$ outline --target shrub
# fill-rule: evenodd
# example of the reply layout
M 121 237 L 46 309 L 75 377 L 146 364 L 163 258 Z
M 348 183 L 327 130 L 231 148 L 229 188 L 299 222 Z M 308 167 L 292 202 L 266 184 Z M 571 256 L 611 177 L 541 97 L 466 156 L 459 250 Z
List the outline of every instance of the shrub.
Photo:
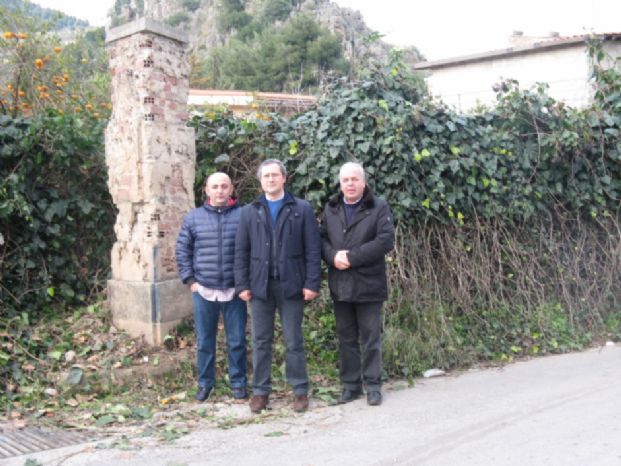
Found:
M 107 276 L 115 213 L 106 185 L 107 178 L 103 158 L 103 123 L 89 116 L 81 117 L 60 114 L 51 111 L 31 118 L 0 116 L 0 264 L 0 306 L 6 316 L 27 312 L 33 319 L 52 303 L 73 304 L 86 302 L 100 289 L 102 282 Z
M 178 26 L 183 23 L 189 22 L 190 18 L 188 14 L 185 12 L 180 12 L 173 15 L 166 19 L 166 23 L 174 27 Z

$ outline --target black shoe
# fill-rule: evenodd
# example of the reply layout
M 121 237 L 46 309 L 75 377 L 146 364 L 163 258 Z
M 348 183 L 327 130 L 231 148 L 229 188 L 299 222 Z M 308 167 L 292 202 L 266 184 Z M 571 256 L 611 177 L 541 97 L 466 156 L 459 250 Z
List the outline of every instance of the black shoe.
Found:
M 232 395 L 234 399 L 243 399 L 247 398 L 247 391 L 245 387 L 233 387 L 232 390 Z
M 213 388 L 209 387 L 199 387 L 199 388 L 195 396 L 196 401 L 202 401 L 200 402 L 207 400 Z
M 367 393 L 367 404 L 371 406 L 377 406 L 381 405 L 382 401 L 382 395 L 380 391 L 370 391 L 368 392 Z
M 347 403 L 355 400 L 359 398 L 362 394 L 363 393 L 359 390 L 355 390 L 343 389 L 343 390 L 338 400 L 338 403 L 341 404 Z

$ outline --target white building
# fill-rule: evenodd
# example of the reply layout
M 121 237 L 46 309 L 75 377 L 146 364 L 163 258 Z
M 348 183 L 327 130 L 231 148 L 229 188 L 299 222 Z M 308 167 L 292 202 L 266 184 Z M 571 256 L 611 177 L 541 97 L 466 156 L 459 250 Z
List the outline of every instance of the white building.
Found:
M 427 74 L 426 81 L 432 95 L 438 97 L 447 104 L 461 111 L 468 111 L 479 105 L 487 105 L 495 102 L 494 85 L 504 79 L 516 79 L 522 89 L 527 89 L 537 83 L 546 82 L 549 86 L 549 95 L 555 99 L 577 107 L 589 104 L 593 93 L 590 80 L 592 69 L 592 62 L 587 52 L 589 35 L 562 37 L 554 34 L 542 39 L 524 37 L 520 32 L 515 32 L 512 38 L 513 46 L 509 48 L 454 58 L 416 64 L 414 68 Z M 596 34 L 602 42 L 604 52 L 612 58 L 621 56 L 621 33 Z

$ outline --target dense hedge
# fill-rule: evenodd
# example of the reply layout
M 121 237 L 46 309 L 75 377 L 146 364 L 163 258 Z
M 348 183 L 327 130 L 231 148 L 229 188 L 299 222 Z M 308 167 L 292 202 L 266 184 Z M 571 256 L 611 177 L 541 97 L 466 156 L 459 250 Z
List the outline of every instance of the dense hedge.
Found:
M 0 308 L 4 317 L 23 312 L 33 318 L 53 303 L 72 304 L 85 302 L 98 290 L 100 282 L 106 278 L 109 264 L 115 214 L 107 188 L 107 177 L 103 157 L 103 122 L 90 117 L 63 116 L 54 112 L 30 118 L 0 116 Z
M 497 106 L 474 114 L 459 114 L 430 99 L 413 86 L 396 64 L 390 69 L 377 70 L 359 82 L 343 81 L 336 84 L 316 108 L 288 121 L 276 115 L 261 115 L 258 120 L 238 120 L 225 112 L 211 111 L 192 123 L 198 128 L 199 172 L 210 171 L 215 165 L 229 170 L 243 187 L 259 160 L 270 155 L 284 158 L 292 171 L 290 182 L 293 190 L 310 199 L 318 210 L 337 186 L 337 170 L 345 160 L 358 160 L 364 164 L 372 185 L 389 200 L 401 222 L 417 224 L 426 219 L 433 219 L 442 223 L 463 223 L 478 217 L 523 220 L 553 212 L 560 208 L 594 217 L 618 211 L 621 189 L 621 151 L 618 79 L 609 72 L 601 77 L 596 106 L 578 111 L 547 96 L 545 84 L 522 92 L 516 82 L 507 81 L 498 85 Z

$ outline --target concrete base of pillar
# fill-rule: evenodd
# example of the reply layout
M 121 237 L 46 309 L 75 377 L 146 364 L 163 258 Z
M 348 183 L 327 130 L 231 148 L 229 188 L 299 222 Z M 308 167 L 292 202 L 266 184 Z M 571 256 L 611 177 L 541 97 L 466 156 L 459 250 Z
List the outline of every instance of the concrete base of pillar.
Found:
M 143 335 L 148 343 L 156 345 L 162 343 L 165 336 L 185 318 L 189 317 L 193 314 L 192 299 L 188 288 L 177 279 L 153 283 L 112 280 L 108 280 L 108 300 L 112 315 L 113 324 L 133 336 L 139 336 Z

